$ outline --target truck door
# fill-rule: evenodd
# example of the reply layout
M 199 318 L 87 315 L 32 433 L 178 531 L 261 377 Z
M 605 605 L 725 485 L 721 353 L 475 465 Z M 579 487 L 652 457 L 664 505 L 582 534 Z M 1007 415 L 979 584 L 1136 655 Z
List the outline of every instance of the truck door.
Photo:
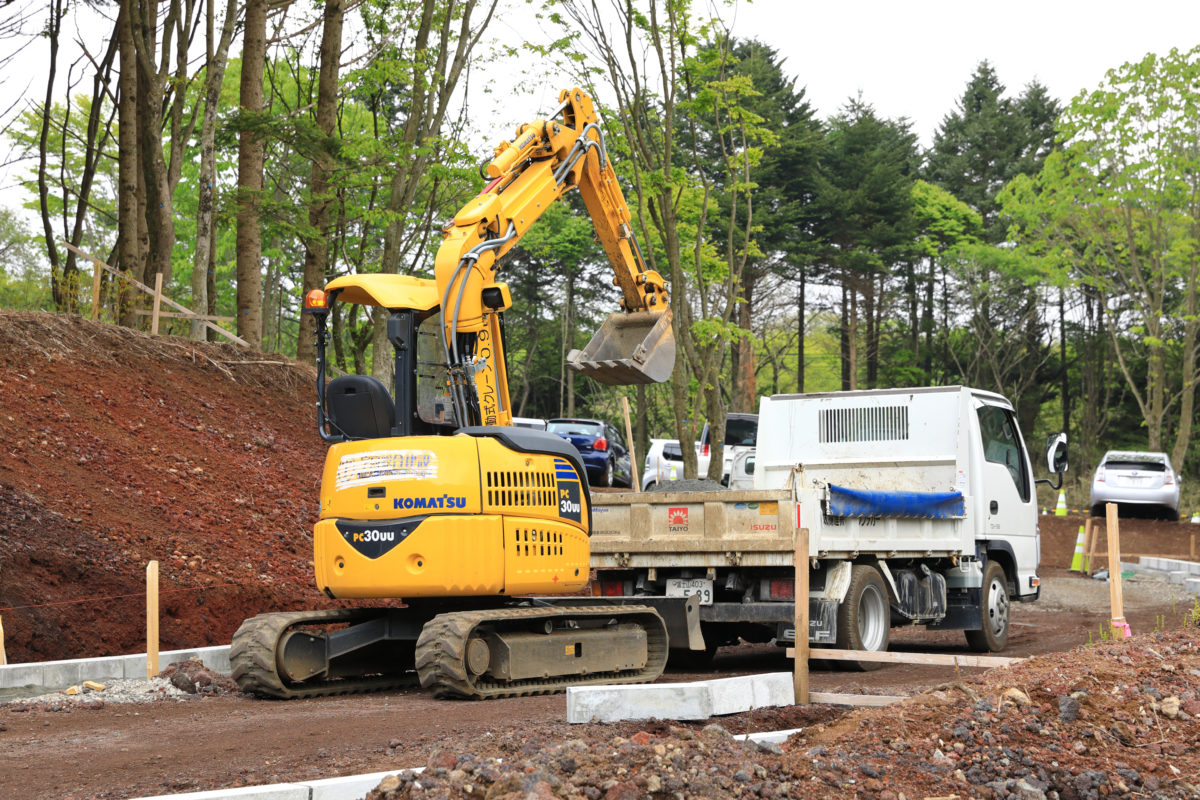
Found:
M 983 515 L 986 521 L 983 529 L 986 535 L 1001 534 L 1007 536 L 1033 533 L 1036 528 L 1036 498 L 1032 486 L 1030 464 L 1013 413 L 1010 409 L 980 402 L 976 408 L 981 442 L 982 468 L 981 494 L 984 501 Z
M 1002 540 L 1008 544 L 1016 561 L 1018 574 L 1007 576 L 1017 584 L 1018 595 L 1034 591 L 1028 585 L 1030 577 L 1035 574 L 1039 558 L 1036 498 L 1034 491 L 1030 464 L 1022 437 L 1011 409 L 977 400 L 976 409 L 981 449 L 979 494 L 982 500 L 981 516 L 984 520 L 981 535 L 996 542 Z

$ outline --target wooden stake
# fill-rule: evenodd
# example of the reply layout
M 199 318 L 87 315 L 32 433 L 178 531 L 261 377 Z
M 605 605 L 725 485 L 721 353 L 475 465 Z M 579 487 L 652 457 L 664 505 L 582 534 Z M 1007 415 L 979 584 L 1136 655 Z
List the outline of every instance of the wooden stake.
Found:
M 794 538 L 794 634 L 795 648 L 793 683 L 795 705 L 806 705 L 810 703 L 809 679 L 809 567 L 808 563 L 809 549 L 809 532 L 807 528 L 797 527 Z
M 146 575 L 146 606 L 147 622 L 146 626 L 147 648 L 147 678 L 151 678 L 157 675 L 159 671 L 159 564 L 157 560 L 152 560 L 147 564 Z
M 1196 560 L 1196 533 L 1193 531 L 1190 535 L 1189 560 L 1194 561 Z
M 158 271 L 155 276 L 152 311 L 151 331 L 151 335 L 158 336 L 161 305 L 162 301 L 162 290 L 163 274 Z
M 1084 570 L 1087 575 L 1091 576 L 1095 570 L 1095 560 L 1099 530 L 1100 526 L 1100 520 L 1096 518 L 1089 518 L 1087 530 L 1091 530 L 1089 547 L 1087 548 L 1088 558 L 1087 568 Z M 1085 538 L 1088 538 L 1085 533 Z
M 0 617 L 0 665 L 6 665 L 7 663 L 4 639 L 4 635 L 2 617 Z
M 621 401 L 624 417 L 627 439 L 631 462 L 631 476 L 632 490 L 636 492 L 640 492 L 640 482 L 638 472 L 638 464 L 635 444 L 631 432 L 631 424 L 630 409 L 627 397 L 622 394 Z
M 92 303 L 91 320 L 94 321 L 98 320 L 100 304 L 101 270 L 99 263 L 93 263 L 93 270 L 92 293 Z
M 1111 613 L 1111 619 L 1114 626 L 1123 626 L 1125 622 L 1123 611 L 1123 600 L 1121 582 L 1121 573 L 1119 535 L 1119 529 L 1116 503 L 1107 503 L 1106 508 L 1107 534 L 1108 538 L 1109 574 Z

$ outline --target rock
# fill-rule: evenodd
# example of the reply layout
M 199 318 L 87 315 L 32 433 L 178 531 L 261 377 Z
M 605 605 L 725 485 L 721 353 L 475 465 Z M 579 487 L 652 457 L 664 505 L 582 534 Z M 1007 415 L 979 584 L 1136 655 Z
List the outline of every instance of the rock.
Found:
M 83 682 L 82 686 L 87 689 L 93 691 L 103 691 L 106 687 L 105 685 L 94 681 L 88 680 Z
M 945 755 L 941 749 L 935 749 L 931 759 L 932 763 L 936 764 L 951 765 L 954 763 L 952 759 Z
M 1177 717 L 1180 711 L 1180 699 L 1176 696 L 1170 696 L 1162 700 L 1160 706 L 1162 713 L 1169 718 L 1173 719 Z
M 80 687 L 73 685 L 62 691 L 62 693 L 66 695 L 71 696 L 78 695 L 80 692 Z
M 196 685 L 192 678 L 182 671 L 177 671 L 170 677 L 170 683 L 177 688 L 189 694 L 194 694 L 198 691 Z
M 1079 700 L 1073 696 L 1060 696 L 1058 703 L 1060 720 L 1068 723 L 1076 721 L 1078 717 L 1080 706 Z
M 1025 779 L 1019 779 L 1013 789 L 1013 795 L 1019 800 L 1046 800 L 1046 793 L 1041 789 L 1036 787 Z
M 1029 706 L 1032 702 L 1027 694 L 1020 689 L 1013 687 L 1006 690 L 1003 695 L 1004 698 L 1011 700 L 1019 706 Z
M 382 779 L 377 788 L 381 792 L 389 792 L 394 791 L 400 787 L 401 781 L 396 775 L 389 775 Z
M 604 800 L 639 800 L 642 795 L 640 790 L 636 783 L 632 781 L 625 781 L 617 783 L 608 790 L 604 795 Z
M 859 768 L 860 773 L 869 778 L 879 778 L 880 774 L 875 768 L 867 764 L 862 764 Z

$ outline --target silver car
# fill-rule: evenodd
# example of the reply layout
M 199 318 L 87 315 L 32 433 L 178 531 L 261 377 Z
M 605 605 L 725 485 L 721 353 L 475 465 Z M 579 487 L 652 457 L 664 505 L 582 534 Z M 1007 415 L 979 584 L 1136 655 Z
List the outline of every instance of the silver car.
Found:
M 1167 454 L 1160 452 L 1110 451 L 1105 454 L 1096 470 L 1091 488 L 1090 505 L 1093 516 L 1104 516 L 1106 503 L 1116 503 L 1126 511 L 1133 507 L 1177 521 L 1180 493 L 1180 478 L 1172 468 Z

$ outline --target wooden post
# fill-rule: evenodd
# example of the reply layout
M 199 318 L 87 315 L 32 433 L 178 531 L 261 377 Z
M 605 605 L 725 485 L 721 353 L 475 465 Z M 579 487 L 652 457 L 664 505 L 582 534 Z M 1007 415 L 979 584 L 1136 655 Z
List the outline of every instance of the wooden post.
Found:
M 627 397 L 622 394 L 621 401 L 624 417 L 625 427 L 631 462 L 631 487 L 633 491 L 640 492 L 640 482 L 639 478 L 637 457 L 635 444 L 632 437 L 631 428 L 630 408 Z
M 1125 622 L 1123 611 L 1123 601 L 1121 581 L 1121 572 L 1119 534 L 1117 507 L 1116 503 L 1107 503 L 1106 508 L 1106 517 L 1107 525 L 1111 619 L 1113 627 L 1124 630 Z
M 1194 561 L 1196 560 L 1196 533 L 1193 531 L 1190 535 L 1189 560 Z
M 159 271 L 155 276 L 152 311 L 151 334 L 157 336 L 159 329 L 160 311 L 162 300 L 162 290 L 163 274 Z
M 93 263 L 92 298 L 92 302 L 91 321 L 97 321 L 99 316 L 101 279 L 101 268 L 99 263 Z
M 4 639 L 2 616 L 0 616 L 0 665 L 6 665 L 7 663 Z
M 1087 566 L 1085 573 L 1090 576 L 1095 572 L 1095 560 L 1098 536 L 1100 525 L 1100 520 L 1096 518 L 1089 518 L 1087 530 L 1091 531 L 1089 538 L 1086 533 L 1084 538 L 1089 540 L 1089 545 L 1087 549 Z
M 809 575 L 809 532 L 807 528 L 797 527 L 794 538 L 794 641 L 794 672 L 793 676 L 794 702 L 798 705 L 805 705 L 810 702 L 809 681 Z
M 151 678 L 157 675 L 159 671 L 159 566 L 158 560 L 152 560 L 147 564 L 146 575 L 146 608 L 147 622 L 146 626 L 147 656 L 147 678 Z

